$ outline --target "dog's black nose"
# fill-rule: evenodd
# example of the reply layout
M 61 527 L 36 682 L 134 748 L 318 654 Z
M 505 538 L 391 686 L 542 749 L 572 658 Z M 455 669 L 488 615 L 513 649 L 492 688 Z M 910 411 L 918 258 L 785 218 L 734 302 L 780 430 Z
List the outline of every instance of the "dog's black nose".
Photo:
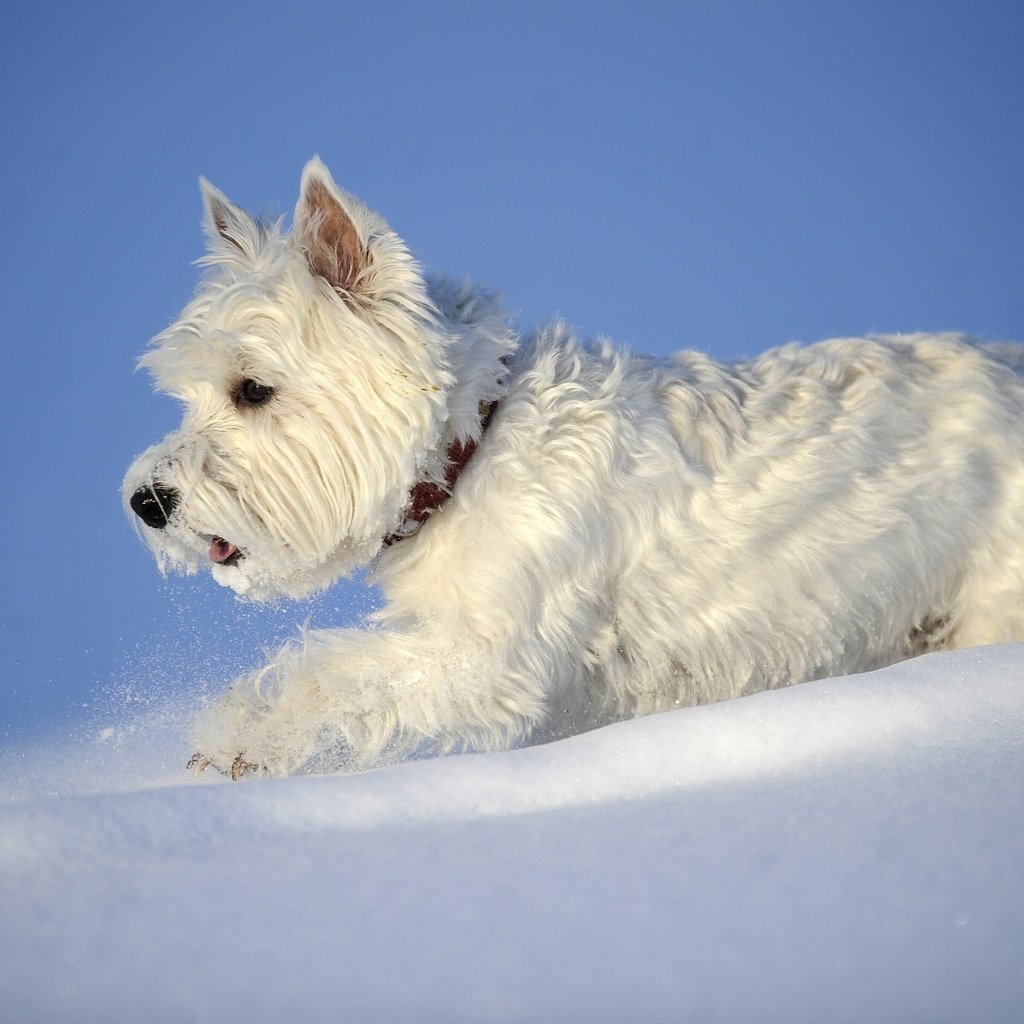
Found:
M 132 495 L 129 503 L 131 508 L 143 521 L 148 526 L 155 529 L 164 529 L 170 516 L 178 502 L 178 491 L 156 483 L 153 487 L 142 487 Z

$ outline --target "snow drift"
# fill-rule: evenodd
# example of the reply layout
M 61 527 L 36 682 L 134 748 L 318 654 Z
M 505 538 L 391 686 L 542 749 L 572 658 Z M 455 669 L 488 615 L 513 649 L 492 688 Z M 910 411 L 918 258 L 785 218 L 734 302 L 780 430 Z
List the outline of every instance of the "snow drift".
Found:
M 220 784 L 187 780 L 172 715 L 108 727 L 98 748 L 73 743 L 8 753 L 0 763 L 0 899 L 0 1004 L 10 1021 L 469 1021 L 1011 1022 L 1024 1018 L 1024 646 L 936 654 L 869 675 L 826 681 L 624 723 L 544 747 L 415 763 L 363 775 Z

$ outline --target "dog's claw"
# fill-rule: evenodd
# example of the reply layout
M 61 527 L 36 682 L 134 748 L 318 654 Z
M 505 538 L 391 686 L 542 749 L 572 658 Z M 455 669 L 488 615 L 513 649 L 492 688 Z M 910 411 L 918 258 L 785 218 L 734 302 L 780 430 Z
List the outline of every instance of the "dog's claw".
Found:
M 253 774 L 259 771 L 259 766 L 253 763 L 247 762 L 244 757 L 244 753 L 240 753 L 231 764 L 230 775 L 233 781 L 237 781 L 247 774 Z
M 187 761 L 186 768 L 197 775 L 202 774 L 208 767 L 212 767 L 222 775 L 229 776 L 233 781 L 237 781 L 250 774 L 256 774 L 260 772 L 260 768 L 258 764 L 246 761 L 243 753 L 238 754 L 232 763 L 230 768 L 226 770 L 215 763 L 212 759 L 201 753 L 197 752 Z

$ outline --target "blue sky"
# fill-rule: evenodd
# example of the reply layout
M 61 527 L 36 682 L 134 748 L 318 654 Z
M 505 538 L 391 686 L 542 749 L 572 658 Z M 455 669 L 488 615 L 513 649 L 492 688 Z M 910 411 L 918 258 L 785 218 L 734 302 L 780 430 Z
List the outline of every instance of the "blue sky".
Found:
M 260 609 L 241 604 L 207 578 L 163 582 L 121 513 L 118 486 L 129 459 L 175 424 L 178 410 L 132 368 L 147 339 L 171 321 L 194 287 L 200 246 L 198 175 L 203 174 L 250 210 L 291 211 L 303 162 L 319 152 L 341 183 L 383 213 L 425 263 L 499 286 L 526 326 L 555 314 L 648 352 L 695 346 L 727 359 L 791 340 L 874 331 L 962 329 L 990 338 L 1024 338 L 1024 8 L 1015 3 L 548 3 L 344 3 L 8 4 L 0 16 L 0 187 L 7 232 L 0 275 L 8 387 L 0 409 L 5 483 L 0 534 L 1 743 L 37 729 L 66 729 L 113 703 L 154 700 L 168 690 L 220 685 L 307 617 L 322 624 L 356 616 L 373 601 L 356 586 L 342 585 L 315 604 Z

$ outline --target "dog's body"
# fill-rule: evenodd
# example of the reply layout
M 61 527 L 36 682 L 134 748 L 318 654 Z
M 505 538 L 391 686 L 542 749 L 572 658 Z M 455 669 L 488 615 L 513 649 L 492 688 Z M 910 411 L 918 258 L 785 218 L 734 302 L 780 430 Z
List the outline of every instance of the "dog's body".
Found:
M 124 489 L 162 563 L 192 570 L 209 560 L 219 581 L 257 598 L 310 592 L 371 560 L 387 601 L 373 628 L 309 632 L 236 685 L 200 726 L 200 751 L 222 770 L 360 767 L 421 749 L 488 749 L 556 737 L 620 718 L 883 665 L 924 651 L 1024 638 L 1024 388 L 1018 376 L 1024 350 L 940 334 L 836 340 L 805 348 L 791 345 L 729 367 L 690 352 L 660 362 L 578 339 L 557 323 L 521 345 L 496 300 L 485 291 L 422 277 L 400 241 L 381 220 L 338 189 L 315 160 L 306 169 L 293 233 L 262 227 L 206 186 L 213 278 L 144 359 L 160 385 L 186 403 L 183 427 L 135 461 Z M 439 498 L 413 517 L 410 496 L 425 489 Z

